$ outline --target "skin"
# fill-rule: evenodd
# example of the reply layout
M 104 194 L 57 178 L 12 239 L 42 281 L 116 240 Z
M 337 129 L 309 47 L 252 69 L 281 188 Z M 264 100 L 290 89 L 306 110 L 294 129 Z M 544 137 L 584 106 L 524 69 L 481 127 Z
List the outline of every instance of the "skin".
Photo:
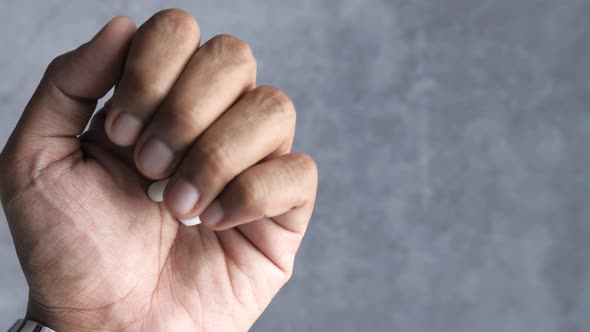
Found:
M 200 46 L 199 26 L 192 16 L 180 10 L 168 10 L 157 13 L 138 29 L 128 17 L 115 17 L 90 42 L 53 60 L 0 156 L 0 194 L 16 250 L 30 289 L 27 317 L 60 331 L 108 330 L 113 331 L 243 331 L 249 328 L 291 276 L 294 258 L 312 213 L 317 188 L 317 167 L 308 155 L 291 152 L 295 126 L 295 110 L 289 98 L 277 88 L 256 86 L 256 62 L 248 45 L 233 36 L 217 36 Z M 159 159 L 141 158 L 141 151 L 154 137 L 172 153 L 172 161 L 163 169 Z M 151 182 L 172 176 L 162 203 L 152 202 L 145 193 Z M 198 203 L 187 206 L 187 190 L 175 188 L 179 182 L 198 192 Z M 93 115 L 96 104 L 116 84 L 116 91 L 104 108 Z M 200 216 L 204 224 L 192 227 L 181 225 L 176 218 Z M 124 127 L 115 122 L 124 111 L 135 118 Z

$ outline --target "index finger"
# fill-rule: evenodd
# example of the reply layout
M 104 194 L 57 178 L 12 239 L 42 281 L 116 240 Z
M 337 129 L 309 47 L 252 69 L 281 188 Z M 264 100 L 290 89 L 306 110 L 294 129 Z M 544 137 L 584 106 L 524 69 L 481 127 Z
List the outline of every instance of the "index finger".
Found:
M 177 9 L 172 9 L 158 12 L 139 28 L 130 48 L 127 58 L 124 72 L 113 98 L 105 123 L 105 130 L 110 140 L 114 143 L 121 146 L 129 146 L 135 143 L 142 129 L 165 98 L 193 54 L 198 49 L 200 42 L 200 29 L 196 20 L 187 12 Z

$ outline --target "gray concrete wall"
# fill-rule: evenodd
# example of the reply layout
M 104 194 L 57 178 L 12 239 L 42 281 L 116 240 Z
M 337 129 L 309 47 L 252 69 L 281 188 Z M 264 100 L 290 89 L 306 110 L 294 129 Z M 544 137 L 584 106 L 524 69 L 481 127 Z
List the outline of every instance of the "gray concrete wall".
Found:
M 5 141 L 50 59 L 86 40 L 113 15 L 126 13 L 140 23 L 159 9 L 176 6 L 189 10 L 200 22 L 205 40 L 219 33 L 232 33 L 250 42 L 259 61 L 259 82 L 280 86 L 293 98 L 299 111 L 296 150 L 311 152 L 320 166 L 320 185 L 317 209 L 301 249 L 292 281 L 284 288 L 252 330 L 257 331 L 505 331 L 590 331 L 590 157 L 589 150 L 590 130 L 590 2 L 579 0 L 491 0 L 401 1 L 397 0 L 207 1 L 4 1 L 0 5 L 0 143 Z M 0 222 L 0 325 L 7 326 L 24 313 L 27 291 L 5 222 Z

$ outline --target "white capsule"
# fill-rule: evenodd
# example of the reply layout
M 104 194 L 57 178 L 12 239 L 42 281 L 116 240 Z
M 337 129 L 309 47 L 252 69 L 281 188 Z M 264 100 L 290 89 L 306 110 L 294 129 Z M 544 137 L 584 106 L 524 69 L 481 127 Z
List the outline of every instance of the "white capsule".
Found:
M 196 216 L 192 218 L 180 218 L 178 219 L 180 222 L 186 226 L 193 226 L 197 225 L 201 223 L 199 216 Z
M 170 178 L 168 178 L 163 180 L 157 181 L 151 184 L 148 189 L 147 193 L 150 198 L 151 199 L 156 202 L 162 202 L 164 199 L 163 195 L 165 190 L 166 186 L 170 180 Z

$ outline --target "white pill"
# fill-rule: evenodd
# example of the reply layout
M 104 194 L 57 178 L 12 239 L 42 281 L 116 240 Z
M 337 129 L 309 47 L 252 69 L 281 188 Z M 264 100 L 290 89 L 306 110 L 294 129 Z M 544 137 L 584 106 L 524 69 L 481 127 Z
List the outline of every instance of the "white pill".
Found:
M 162 202 L 164 199 L 163 194 L 165 189 L 167 185 L 171 178 L 168 178 L 163 180 L 157 181 L 151 184 L 148 189 L 147 194 L 150 199 L 156 202 Z M 198 216 L 191 218 L 178 218 L 179 221 L 186 226 L 192 226 L 200 224 L 201 222 L 200 218 Z
M 193 226 L 197 225 L 201 223 L 199 216 L 196 216 L 192 218 L 180 218 L 178 219 L 180 222 L 186 226 Z
M 166 186 L 170 180 L 170 178 L 169 178 L 162 180 L 152 183 L 148 189 L 147 193 L 150 198 L 151 199 L 156 202 L 162 202 L 164 199 L 163 195 L 165 190 Z

